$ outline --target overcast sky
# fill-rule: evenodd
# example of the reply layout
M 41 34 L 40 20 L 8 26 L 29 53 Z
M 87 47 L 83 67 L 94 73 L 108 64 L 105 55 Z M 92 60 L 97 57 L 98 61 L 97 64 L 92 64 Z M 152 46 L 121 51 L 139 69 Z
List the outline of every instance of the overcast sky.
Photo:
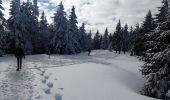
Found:
M 57 7 L 56 6 L 62 1 L 63 1 L 64 6 L 67 13 L 69 15 L 70 10 L 72 7 L 74 5 L 76 9 L 76 13 L 78 17 L 79 25 L 79 26 L 83 23 L 87 24 L 86 25 L 86 29 L 87 31 L 91 29 L 94 33 L 98 28 L 99 30 L 102 34 L 107 26 L 109 30 L 112 34 L 119 19 L 120 19 L 123 25 L 126 23 L 127 23 L 130 25 L 134 25 L 138 22 L 142 22 L 142 21 L 149 9 L 153 12 L 151 13 L 157 13 L 157 6 L 158 8 L 161 4 L 161 0 L 42 0 L 38 0 L 38 4 L 40 12 L 45 11 L 47 18 L 48 22 L 50 23 L 54 20 L 50 18 L 53 17 L 54 13 L 55 12 Z M 10 0 L 2 0 L 3 2 L 3 6 L 5 9 L 4 13 L 6 18 L 10 18 L 9 17 Z

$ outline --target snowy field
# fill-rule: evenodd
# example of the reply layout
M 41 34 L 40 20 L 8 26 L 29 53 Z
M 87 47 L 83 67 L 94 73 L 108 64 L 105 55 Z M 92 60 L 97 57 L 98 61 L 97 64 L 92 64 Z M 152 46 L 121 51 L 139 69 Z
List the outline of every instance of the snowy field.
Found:
M 27 56 L 23 64 L 23 68 L 21 72 L 16 72 L 16 61 L 14 57 L 9 56 L 0 58 L 0 100 L 157 100 L 155 99 L 140 95 L 139 93 L 145 81 L 143 77 L 139 71 L 140 67 L 143 63 L 135 58 L 127 55 L 120 55 L 106 51 L 102 51 L 93 51 L 92 56 L 87 56 L 87 53 L 84 53 L 76 55 L 68 55 L 62 56 L 56 55 L 52 55 L 49 60 L 48 55 L 35 55 Z

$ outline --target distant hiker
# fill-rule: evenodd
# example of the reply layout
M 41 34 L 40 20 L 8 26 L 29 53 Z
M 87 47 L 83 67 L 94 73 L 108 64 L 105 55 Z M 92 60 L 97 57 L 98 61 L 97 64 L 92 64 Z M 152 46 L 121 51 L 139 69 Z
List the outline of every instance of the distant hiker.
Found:
M 91 50 L 91 48 L 89 48 L 88 51 L 88 56 L 90 56 Z
M 20 68 L 21 70 L 22 62 L 22 58 L 25 58 L 24 50 L 21 48 L 21 44 L 19 44 L 17 48 L 16 46 L 15 52 L 15 56 L 17 59 L 17 70 L 18 72 Z
M 121 51 L 119 48 L 117 48 L 115 49 L 116 53 L 119 53 L 120 55 Z
M 52 45 L 49 44 L 48 47 L 48 52 L 49 58 L 50 60 L 50 56 L 52 52 Z

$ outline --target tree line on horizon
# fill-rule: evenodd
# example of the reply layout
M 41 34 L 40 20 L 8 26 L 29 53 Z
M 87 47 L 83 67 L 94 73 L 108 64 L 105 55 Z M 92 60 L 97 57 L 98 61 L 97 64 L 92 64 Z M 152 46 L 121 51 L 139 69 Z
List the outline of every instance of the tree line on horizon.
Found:
M 24 49 L 27 55 L 28 54 L 37 54 L 48 53 L 50 50 L 50 53 L 57 54 L 74 54 L 83 52 L 89 49 L 89 48 L 94 49 L 108 49 L 112 51 L 115 47 L 117 52 L 123 50 L 124 52 L 130 50 L 130 36 L 131 36 L 128 31 L 128 27 L 126 24 L 124 28 L 122 28 L 119 21 L 118 25 L 116 29 L 117 29 L 114 35 L 108 32 L 108 31 L 107 27 L 103 36 L 100 34 L 98 30 L 93 39 L 92 34 L 92 32 L 86 32 L 84 22 L 80 28 L 77 26 L 78 22 L 77 20 L 77 16 L 75 12 L 75 7 L 73 6 L 70 13 L 69 17 L 67 19 L 67 15 L 64 10 L 64 6 L 61 2 L 58 6 L 56 11 L 54 14 L 53 20 L 52 24 L 48 24 L 44 11 L 41 15 L 39 12 L 37 4 L 37 0 L 33 0 L 33 2 L 28 1 L 20 3 L 22 2 L 19 0 L 13 0 L 10 4 L 10 17 L 9 19 L 5 19 L 2 10 L 5 10 L 2 6 L 2 1 L 0 0 L 0 18 L 2 22 L 0 25 L 0 32 L 1 30 L 0 39 L 1 39 L 0 44 L 0 55 L 5 54 L 13 53 L 13 52 L 18 44 L 20 43 Z M 40 17 L 40 21 L 38 21 L 39 16 Z

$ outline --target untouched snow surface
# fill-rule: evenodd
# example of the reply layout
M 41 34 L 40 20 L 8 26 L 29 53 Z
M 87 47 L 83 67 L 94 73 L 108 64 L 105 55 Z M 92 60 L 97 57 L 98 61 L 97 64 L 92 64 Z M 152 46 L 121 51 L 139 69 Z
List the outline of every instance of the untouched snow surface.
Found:
M 16 72 L 16 61 L 14 57 L 1 57 L 0 60 L 0 100 L 155 100 L 155 99 L 140 95 L 139 93 L 145 81 L 139 71 L 139 66 L 143 64 L 143 63 L 139 61 L 134 57 L 129 56 L 121 54 L 119 55 L 112 52 L 97 50 L 99 51 L 93 51 L 92 56 L 87 56 L 87 53 L 84 53 L 76 55 L 64 55 L 66 56 L 52 55 L 49 60 L 48 55 L 35 55 L 27 56 L 23 63 L 23 67 L 22 71 Z

